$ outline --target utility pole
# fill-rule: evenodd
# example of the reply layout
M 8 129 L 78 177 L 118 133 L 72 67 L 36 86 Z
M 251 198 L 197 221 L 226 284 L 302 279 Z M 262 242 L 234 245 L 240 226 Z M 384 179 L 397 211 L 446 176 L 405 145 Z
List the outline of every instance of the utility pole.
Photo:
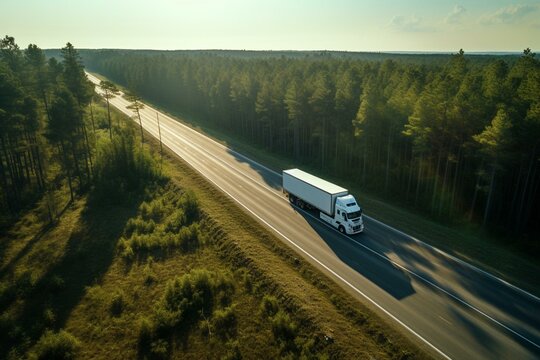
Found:
M 163 151 L 162 142 L 160 126 L 159 113 L 156 111 L 157 122 L 158 126 L 158 130 L 160 146 L 160 157 L 161 167 L 162 165 L 163 155 Z

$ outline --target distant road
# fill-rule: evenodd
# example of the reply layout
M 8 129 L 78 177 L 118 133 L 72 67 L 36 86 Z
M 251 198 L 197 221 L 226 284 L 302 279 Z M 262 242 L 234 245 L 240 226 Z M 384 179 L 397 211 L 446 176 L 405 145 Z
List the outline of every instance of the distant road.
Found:
M 422 344 L 436 357 L 455 359 L 540 359 L 540 299 L 500 280 L 493 276 L 445 254 L 371 218 L 365 218 L 366 232 L 351 237 L 342 235 L 307 213 L 291 205 L 281 192 L 281 175 L 221 144 L 147 105 L 141 112 L 143 127 L 154 136 L 158 136 L 156 114 L 159 113 L 163 143 L 237 203 L 253 218 L 276 234 L 278 238 L 339 284 L 351 294 L 380 314 Z M 125 107 L 130 103 L 117 96 L 110 103 L 129 116 L 135 115 Z M 97 84 L 100 80 L 89 74 L 89 79 Z

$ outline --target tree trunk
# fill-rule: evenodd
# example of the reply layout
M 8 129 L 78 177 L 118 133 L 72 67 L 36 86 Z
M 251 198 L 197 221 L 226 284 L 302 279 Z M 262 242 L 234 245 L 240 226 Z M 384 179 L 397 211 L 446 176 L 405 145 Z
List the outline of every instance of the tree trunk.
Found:
M 492 203 L 493 193 L 495 182 L 496 165 L 495 164 L 492 166 L 492 170 L 490 178 L 490 184 L 489 188 L 488 197 L 486 203 L 483 219 L 483 224 L 484 228 L 487 223 L 491 210 Z
M 107 106 L 107 110 L 108 116 L 109 128 L 110 138 L 112 141 L 112 123 L 111 119 L 110 108 L 109 100 L 110 99 L 106 98 Z
M 60 152 L 61 152 L 68 180 L 68 184 L 70 192 L 70 199 L 72 203 L 74 199 L 74 194 L 73 190 L 71 174 L 69 167 L 68 160 L 66 153 L 65 146 L 62 139 L 62 141 L 60 141 L 60 147 L 61 145 Z
M 85 124 L 84 125 L 84 121 L 82 124 L 83 135 L 84 133 L 86 151 L 87 153 L 90 166 L 89 172 L 88 174 L 90 179 L 92 177 L 93 173 L 93 164 L 92 160 L 91 149 L 89 145 L 89 142 Z
M 439 203 L 438 216 L 442 215 L 441 214 L 443 205 L 445 198 L 444 196 L 446 191 L 446 185 L 448 170 L 450 161 L 449 157 L 450 158 L 449 154 L 447 154 L 445 168 L 444 172 L 443 181 L 440 193 L 440 199 Z
M 94 138 L 95 140 L 96 138 L 96 133 L 94 117 L 93 113 L 93 109 L 92 102 L 90 104 L 90 109 L 91 121 L 92 127 Z
M 437 160 L 437 164 L 436 169 L 434 175 L 434 183 L 432 193 L 432 197 L 431 212 L 433 213 L 435 209 L 435 205 L 437 196 L 438 181 L 438 177 L 440 169 L 440 165 L 442 156 L 442 151 L 439 151 L 439 154 Z
M 460 145 L 458 152 L 458 156 L 456 166 L 454 173 L 452 188 L 452 192 L 449 211 L 449 216 L 453 215 L 454 208 L 455 192 L 456 192 L 458 175 L 461 166 L 462 148 Z
M 420 155 L 418 165 L 418 169 L 417 182 L 415 194 L 415 206 L 417 206 L 420 190 L 421 181 L 423 166 L 423 157 L 424 156 Z
M 387 152 L 386 167 L 385 182 L 384 191 L 387 195 L 388 188 L 389 176 L 390 168 L 391 148 L 392 133 L 391 129 L 389 129 L 388 135 Z
M 524 223 L 523 218 L 523 212 L 525 207 L 527 190 L 528 189 L 531 177 L 531 171 L 533 181 L 535 176 L 536 170 L 536 166 L 533 173 L 533 168 L 534 164 L 537 160 L 536 159 L 536 151 L 537 145 L 535 145 L 532 152 L 530 159 L 529 165 L 525 182 L 520 202 L 519 207 L 517 218 L 520 225 L 518 230 L 521 230 L 522 226 L 520 226 Z M 530 195 L 529 198 L 530 200 Z
M 144 143 L 144 136 L 142 122 L 140 114 L 140 110 L 138 108 L 137 110 L 137 114 L 140 126 L 141 138 L 141 147 Z

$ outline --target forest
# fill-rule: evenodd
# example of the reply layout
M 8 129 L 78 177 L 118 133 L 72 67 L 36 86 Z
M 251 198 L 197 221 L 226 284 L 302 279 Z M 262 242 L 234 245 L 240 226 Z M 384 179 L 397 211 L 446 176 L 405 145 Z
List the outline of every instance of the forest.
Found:
M 104 197 L 115 195 L 117 200 L 139 186 L 145 175 L 151 175 L 156 171 L 140 147 L 135 148 L 133 136 L 128 136 L 117 126 L 111 125 L 111 111 L 108 112 L 108 123 L 95 121 L 94 114 L 98 98 L 94 91 L 94 86 L 86 77 L 79 53 L 70 42 L 58 52 L 59 57 L 49 57 L 34 43 L 22 51 L 11 36 L 6 36 L 0 42 L 0 232 L 6 229 L 26 211 L 39 203 L 45 207 L 49 224 L 53 224 L 74 199 L 93 190 L 95 195 L 102 191 Z M 119 93 L 113 84 L 111 97 Z M 99 136 L 99 131 L 107 132 L 109 136 Z M 119 169 L 110 168 L 118 165 L 123 167 Z M 62 194 L 67 191 L 67 201 Z
M 61 62 L 54 58 L 46 59 L 44 52 L 34 44 L 30 44 L 26 49 L 21 50 L 13 37 L 6 36 L 0 43 L 0 215 L 0 224 L 5 225 L 15 218 L 19 212 L 45 195 L 48 199 L 49 217 L 54 219 L 57 208 L 53 195 L 67 181 L 72 201 L 75 193 L 83 191 L 88 188 L 92 175 L 92 150 L 94 142 L 89 140 L 87 125 L 83 119 L 83 114 L 93 98 L 93 85 L 86 79 L 79 55 L 72 45 L 68 43 L 61 51 Z
M 462 50 L 450 56 L 434 55 L 357 57 L 321 53 L 310 56 L 266 56 L 237 52 L 182 52 L 95 50 L 82 52 L 85 65 L 147 99 L 172 111 L 191 116 L 222 131 L 275 154 L 289 158 L 298 166 L 307 166 L 335 179 L 349 179 L 365 189 L 395 203 L 407 205 L 443 222 L 467 222 L 481 226 L 493 233 L 506 235 L 513 241 L 536 248 L 540 227 L 540 148 L 540 62 L 529 48 L 520 56 L 468 56 Z
M 222 193 L 206 182 L 200 174 L 177 158 L 158 150 L 158 142 L 144 137 L 130 117 L 116 111 L 107 102 L 119 93 L 115 85 L 105 80 L 100 85 L 106 94 L 97 98 L 85 75 L 79 52 L 69 43 L 54 57 L 47 59 L 41 49 L 32 44 L 22 51 L 11 36 L 1 40 L 0 67 L 0 176 L 0 359 L 136 358 L 145 359 L 187 358 L 243 359 L 260 358 L 364 358 L 368 357 L 424 359 L 428 355 L 322 274 L 249 218 Z M 125 95 L 135 113 L 142 108 L 138 96 Z

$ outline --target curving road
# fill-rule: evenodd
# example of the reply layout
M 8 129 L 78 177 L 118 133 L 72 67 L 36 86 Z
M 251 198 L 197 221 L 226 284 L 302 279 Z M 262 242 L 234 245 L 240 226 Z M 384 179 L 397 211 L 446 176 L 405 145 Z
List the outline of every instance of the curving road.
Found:
M 234 200 L 256 220 L 272 230 L 277 236 L 361 301 L 366 303 L 385 318 L 398 323 L 409 335 L 425 345 L 435 357 L 454 359 L 540 359 L 540 299 L 466 263 L 450 256 L 370 217 L 365 217 L 366 232 L 352 237 L 343 235 L 316 219 L 313 215 L 291 206 L 281 191 L 281 175 L 218 143 L 167 115 L 159 113 L 163 143 Z M 141 112 L 143 127 L 157 138 L 158 131 L 156 118 L 158 111 L 147 105 Z M 121 97 L 116 97 L 109 102 L 130 117 L 135 114 L 126 107 L 129 103 Z M 88 78 L 95 83 L 100 83 L 95 76 L 88 74 Z

